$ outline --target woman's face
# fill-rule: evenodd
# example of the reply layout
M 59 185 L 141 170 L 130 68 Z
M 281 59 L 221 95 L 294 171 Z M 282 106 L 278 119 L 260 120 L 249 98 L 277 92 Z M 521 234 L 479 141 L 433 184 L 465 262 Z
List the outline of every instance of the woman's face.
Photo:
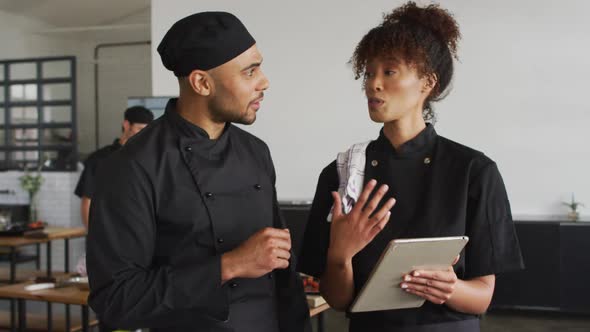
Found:
M 374 121 L 380 123 L 385 123 L 395 121 L 407 117 L 422 116 L 422 110 L 424 102 L 431 89 L 429 86 L 427 77 L 420 78 L 415 66 L 409 65 L 403 60 L 377 58 L 367 63 L 364 79 L 364 88 L 367 99 L 370 118 Z

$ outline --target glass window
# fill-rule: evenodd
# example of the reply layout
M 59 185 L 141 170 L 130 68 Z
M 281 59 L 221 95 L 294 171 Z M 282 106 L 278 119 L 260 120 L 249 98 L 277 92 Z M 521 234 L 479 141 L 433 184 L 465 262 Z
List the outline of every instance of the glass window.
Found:
M 46 170 L 75 170 L 77 166 L 77 151 L 75 113 L 76 73 L 74 69 L 76 64 L 74 57 L 54 57 L 23 60 L 0 60 L 0 169 L 4 170 L 8 169 L 37 168 L 39 164 Z
M 43 129 L 42 136 L 43 137 L 42 144 L 45 145 L 60 145 L 71 144 L 72 140 L 71 136 L 72 130 L 69 128 L 51 128 L 47 129 Z
M 10 80 L 36 79 L 37 77 L 36 63 L 26 62 L 28 63 L 14 63 L 9 65 Z
M 43 101 L 60 100 L 71 100 L 71 85 L 68 83 L 60 83 L 58 84 L 45 84 L 43 87 Z
M 66 78 L 71 76 L 71 61 L 47 61 L 42 64 L 42 78 Z
M 72 111 L 70 106 L 47 106 L 43 108 L 43 116 L 42 118 L 44 123 L 70 123 L 72 120 Z
M 34 124 L 38 122 L 38 113 L 36 107 L 12 107 L 10 110 L 10 124 Z
M 18 129 L 13 129 L 9 131 L 11 140 L 13 145 L 18 146 L 38 146 L 38 136 L 39 130 L 36 128 L 16 128 Z
M 20 168 L 35 169 L 38 167 L 39 151 L 13 151 L 9 153 L 11 158 Z
M 37 84 L 28 84 L 22 85 L 18 84 L 16 85 L 10 85 L 10 98 L 11 102 L 26 101 L 37 101 Z

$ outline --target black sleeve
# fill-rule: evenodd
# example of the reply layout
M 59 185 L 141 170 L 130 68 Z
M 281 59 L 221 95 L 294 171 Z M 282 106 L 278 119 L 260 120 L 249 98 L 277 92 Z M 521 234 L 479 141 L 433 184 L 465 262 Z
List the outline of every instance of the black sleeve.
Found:
M 89 230 L 87 242 L 87 267 L 91 291 L 89 298 L 90 305 L 103 321 L 110 326 L 126 329 L 166 327 L 175 324 L 170 320 L 181 312 L 191 309 L 206 317 L 219 321 L 227 321 L 229 310 L 228 288 L 221 286 L 221 256 L 210 256 L 182 264 L 161 262 L 156 264 L 156 245 L 157 229 L 155 185 L 140 164 L 117 153 L 98 168 L 98 176 L 111 179 L 99 183 L 91 205 Z
M 283 229 L 288 228 L 284 217 L 280 209 L 277 196 L 276 185 L 276 173 L 273 161 L 268 146 L 265 145 L 267 170 L 270 176 L 271 181 L 272 185 L 273 195 L 273 227 L 276 228 Z
M 474 177 L 469 187 L 467 210 L 467 235 L 470 239 L 465 251 L 466 267 L 465 280 L 481 276 L 495 274 L 524 268 L 522 257 L 512 218 L 510 206 L 503 180 L 495 163 L 491 162 L 481 168 Z
M 85 197 L 92 198 L 95 188 L 94 184 L 95 184 L 95 166 L 92 159 L 90 157 L 84 164 L 84 168 L 81 174 L 74 192 L 76 196 L 80 198 Z
M 315 194 L 306 227 L 301 253 L 298 265 L 298 271 L 312 276 L 319 277 L 323 274 L 325 268 L 329 243 L 330 231 L 330 223 L 326 220 L 333 205 L 333 200 L 331 192 L 338 190 L 338 177 L 335 160 L 323 170 L 319 178 Z

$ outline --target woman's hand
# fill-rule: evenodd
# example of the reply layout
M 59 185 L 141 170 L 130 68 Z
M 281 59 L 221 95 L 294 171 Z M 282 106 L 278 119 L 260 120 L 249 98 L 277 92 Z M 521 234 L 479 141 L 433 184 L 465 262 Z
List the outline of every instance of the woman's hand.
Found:
M 371 180 L 366 185 L 358 200 L 348 215 L 342 212 L 342 204 L 341 199 L 337 192 L 332 192 L 334 200 L 333 214 L 330 233 L 330 242 L 328 254 L 328 260 L 338 264 L 345 264 L 351 261 L 353 256 L 363 249 L 385 226 L 389 220 L 391 214 L 390 210 L 396 202 L 393 198 L 389 199 L 377 212 L 373 213 L 383 198 L 388 189 L 388 185 L 382 185 L 376 192 L 369 202 L 370 195 L 378 184 L 375 180 Z
M 416 270 L 408 274 L 403 276 L 403 281 L 400 286 L 408 292 L 424 298 L 426 300 L 436 304 L 443 304 L 450 300 L 455 293 L 457 283 L 460 281 L 456 275 L 452 266 L 450 266 L 443 270 Z M 455 265 L 459 259 L 459 255 L 452 264 Z

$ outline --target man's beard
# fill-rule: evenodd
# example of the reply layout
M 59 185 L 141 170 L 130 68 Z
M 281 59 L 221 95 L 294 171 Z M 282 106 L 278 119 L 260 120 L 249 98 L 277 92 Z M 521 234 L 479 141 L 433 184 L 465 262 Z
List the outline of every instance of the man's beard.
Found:
M 243 113 L 233 112 L 229 110 L 220 108 L 216 108 L 212 107 L 214 108 L 210 108 L 212 118 L 215 122 L 222 123 L 228 123 L 226 122 L 248 125 L 252 124 L 256 119 L 256 114 L 251 118 L 247 117 L 248 113 Z
M 252 114 L 247 110 L 244 112 L 240 112 L 232 109 L 226 105 L 221 102 L 216 102 L 222 98 L 216 98 L 210 101 L 209 108 L 212 118 L 215 122 L 224 123 L 228 122 L 246 125 L 250 125 L 255 122 L 256 118 L 256 111 L 251 118 L 247 115 Z M 247 107 L 251 107 L 249 103 Z

